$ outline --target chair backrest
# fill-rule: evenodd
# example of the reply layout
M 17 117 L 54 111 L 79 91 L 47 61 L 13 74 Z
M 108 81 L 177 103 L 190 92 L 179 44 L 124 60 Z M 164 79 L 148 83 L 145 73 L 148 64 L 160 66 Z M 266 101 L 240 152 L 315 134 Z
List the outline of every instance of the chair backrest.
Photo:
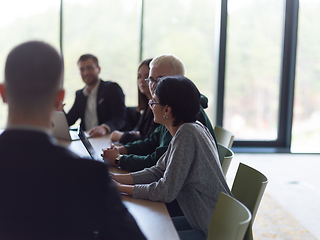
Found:
M 252 226 L 259 206 L 267 184 L 268 180 L 266 176 L 257 170 L 242 163 L 240 163 L 235 177 L 231 191 L 234 197 L 245 205 L 250 211 L 252 215 L 252 218 L 246 234 L 244 239 L 249 240 L 253 240 L 252 230 Z
M 234 154 L 232 150 L 224 146 L 219 143 L 218 144 L 219 154 L 219 158 L 222 168 L 224 176 L 226 177 L 227 172 L 229 168 L 231 162 L 234 156 Z
M 217 202 L 210 225 L 207 240 L 242 240 L 245 234 L 251 219 L 251 214 L 249 210 L 242 203 L 235 199 L 223 193 L 221 193 Z
M 216 137 L 217 142 L 226 147 L 230 149 L 231 149 L 234 139 L 234 134 L 231 132 L 219 126 L 215 126 L 214 128 L 214 132 Z

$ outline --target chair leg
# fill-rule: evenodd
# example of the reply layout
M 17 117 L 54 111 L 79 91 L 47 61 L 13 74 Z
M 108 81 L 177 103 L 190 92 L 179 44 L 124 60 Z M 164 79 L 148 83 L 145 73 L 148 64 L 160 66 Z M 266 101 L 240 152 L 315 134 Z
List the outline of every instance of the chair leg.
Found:
M 250 224 L 244 238 L 244 240 L 254 240 L 253 236 L 252 225 Z

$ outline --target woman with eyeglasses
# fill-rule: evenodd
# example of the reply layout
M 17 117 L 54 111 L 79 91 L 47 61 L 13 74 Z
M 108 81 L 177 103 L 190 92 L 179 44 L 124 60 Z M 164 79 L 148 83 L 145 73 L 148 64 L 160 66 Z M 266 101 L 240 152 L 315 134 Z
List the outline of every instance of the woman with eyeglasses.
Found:
M 184 216 L 172 218 L 177 229 L 181 239 L 187 239 L 191 237 L 194 239 L 205 239 L 207 235 L 211 219 L 216 203 L 221 192 L 231 195 L 220 166 L 219 158 L 216 144 L 212 136 L 206 127 L 198 121 L 196 121 L 196 117 L 200 109 L 200 93 L 194 84 L 188 79 L 182 76 L 163 77 L 155 87 L 153 98 L 149 100 L 149 105 L 153 112 L 155 122 L 165 125 L 168 130 L 173 137 L 167 150 L 159 160 L 155 166 L 136 172 L 127 174 L 111 174 L 120 192 L 131 195 L 135 198 L 147 199 L 153 201 L 162 201 L 168 203 L 176 198 L 181 208 Z M 107 150 L 113 152 L 118 155 L 116 147 L 112 147 Z
M 114 142 L 119 142 L 122 144 L 127 144 L 128 142 L 132 142 L 138 140 L 147 138 L 154 130 L 159 124 L 158 124 L 153 121 L 153 114 L 151 110 L 148 105 L 148 102 L 151 98 L 151 94 L 149 90 L 149 87 L 145 79 L 147 79 L 149 75 L 149 69 L 150 71 L 149 65 L 152 59 L 146 59 L 139 64 L 138 71 L 137 81 L 138 91 L 138 106 L 136 109 L 136 114 L 141 114 L 137 124 L 132 131 L 126 131 L 124 132 L 116 130 L 112 132 L 110 136 L 110 140 Z

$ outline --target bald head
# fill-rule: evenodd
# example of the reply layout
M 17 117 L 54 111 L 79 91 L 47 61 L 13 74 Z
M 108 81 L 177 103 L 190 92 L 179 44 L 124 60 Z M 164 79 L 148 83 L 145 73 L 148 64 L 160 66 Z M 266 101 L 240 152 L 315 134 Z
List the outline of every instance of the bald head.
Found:
M 9 113 L 11 108 L 17 111 L 41 111 L 48 108 L 53 108 L 56 96 L 60 88 L 62 74 L 63 72 L 62 61 L 58 52 L 52 47 L 44 42 L 34 41 L 30 41 L 17 46 L 8 55 L 5 67 L 5 78 L 6 100 L 9 106 Z

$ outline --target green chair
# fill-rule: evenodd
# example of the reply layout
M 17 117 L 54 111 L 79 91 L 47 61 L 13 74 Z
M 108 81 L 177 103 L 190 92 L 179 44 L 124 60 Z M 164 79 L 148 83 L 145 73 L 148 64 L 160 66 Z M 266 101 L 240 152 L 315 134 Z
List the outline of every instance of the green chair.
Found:
M 219 143 L 218 142 L 219 158 L 221 164 L 224 176 L 226 177 L 227 172 L 229 168 L 231 162 L 234 156 L 234 154 L 232 150 L 224 146 Z
M 253 240 L 252 226 L 259 206 L 267 184 L 268 180 L 265 175 L 261 173 L 253 168 L 246 165 L 242 163 L 240 163 L 235 177 L 231 191 L 234 197 L 246 206 L 250 211 L 252 215 L 252 218 L 245 236 L 244 240 Z
M 219 126 L 215 126 L 214 128 L 214 132 L 216 137 L 217 142 L 226 147 L 230 149 L 231 149 L 234 139 L 234 134 L 227 130 Z
M 211 221 L 207 238 L 207 240 L 242 240 L 245 234 L 251 219 L 251 214 L 249 210 L 242 203 L 235 199 L 223 193 L 221 193 L 215 208 Z

